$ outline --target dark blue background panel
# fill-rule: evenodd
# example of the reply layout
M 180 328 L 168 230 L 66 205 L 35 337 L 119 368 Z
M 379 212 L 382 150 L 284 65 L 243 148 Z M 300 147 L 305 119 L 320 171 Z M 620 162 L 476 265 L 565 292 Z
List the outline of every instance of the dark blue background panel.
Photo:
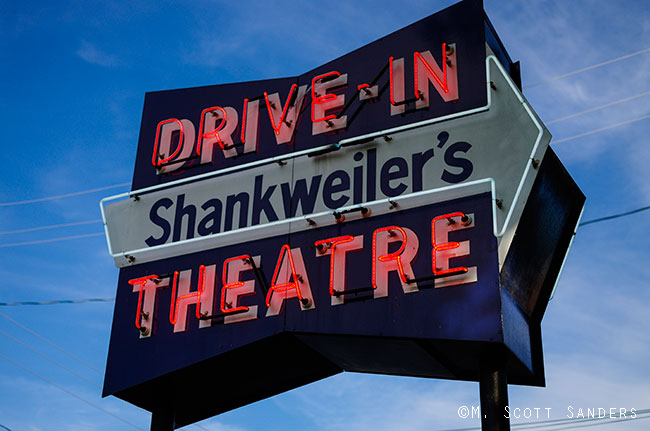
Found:
M 299 76 L 275 79 L 162 91 L 148 92 L 145 97 L 132 190 L 146 187 L 271 157 L 334 143 L 345 139 L 484 106 L 487 102 L 485 59 L 485 17 L 481 0 L 465 0 Z M 199 164 L 199 159 L 188 160 L 181 170 L 159 175 L 151 162 L 159 122 L 171 119 L 186 119 L 192 122 L 198 136 L 202 110 L 217 106 L 234 108 L 238 113 L 239 122 L 232 134 L 235 144 L 240 143 L 244 99 L 259 100 L 257 151 L 244 153 L 242 147 L 237 147 L 238 156 L 226 158 L 217 147 L 212 163 Z M 454 45 L 458 85 L 458 100 L 444 101 L 429 83 L 429 107 L 415 109 L 414 52 L 429 51 L 439 68 L 443 65 L 442 43 Z M 344 105 L 322 115 L 347 115 L 347 127 L 325 133 L 313 135 L 311 83 L 315 77 L 333 71 L 348 75 L 347 85 L 327 90 L 328 94 L 345 95 Z M 292 84 L 307 87 L 291 142 L 277 145 L 273 128 L 263 93 L 278 93 L 283 108 L 288 98 Z M 404 113 L 391 115 L 389 58 L 404 59 Z M 361 100 L 358 85 L 377 86 L 377 96 L 369 100 Z M 172 149 L 177 147 L 178 137 L 172 137 Z M 197 155 L 195 147 L 190 156 Z

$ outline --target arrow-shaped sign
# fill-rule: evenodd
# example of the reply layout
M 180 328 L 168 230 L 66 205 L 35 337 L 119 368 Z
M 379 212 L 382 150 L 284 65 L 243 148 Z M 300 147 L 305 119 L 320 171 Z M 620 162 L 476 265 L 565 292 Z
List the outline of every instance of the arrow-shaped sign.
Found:
M 104 199 L 102 209 L 110 252 L 119 267 L 222 246 L 249 240 L 309 229 L 340 222 L 333 214 L 360 206 L 371 209 L 370 216 L 475 193 L 479 189 L 493 192 L 494 233 L 499 239 L 499 256 L 505 256 L 536 175 L 536 170 L 550 141 L 550 135 L 495 57 L 486 58 L 488 105 L 476 109 L 344 140 L 335 145 L 307 150 L 231 168 Z M 131 198 L 112 203 L 104 208 L 104 202 L 127 197 Z M 349 217 L 369 216 L 358 211 Z

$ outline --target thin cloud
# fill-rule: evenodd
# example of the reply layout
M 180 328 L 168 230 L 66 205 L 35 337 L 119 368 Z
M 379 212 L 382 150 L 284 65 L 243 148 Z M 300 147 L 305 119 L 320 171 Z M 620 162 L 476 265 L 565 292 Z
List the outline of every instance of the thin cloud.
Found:
M 120 63 L 119 59 L 114 55 L 109 54 L 101 50 L 94 45 L 82 39 L 80 48 L 77 50 L 76 54 L 82 59 L 88 63 L 104 67 L 114 67 L 119 65 Z

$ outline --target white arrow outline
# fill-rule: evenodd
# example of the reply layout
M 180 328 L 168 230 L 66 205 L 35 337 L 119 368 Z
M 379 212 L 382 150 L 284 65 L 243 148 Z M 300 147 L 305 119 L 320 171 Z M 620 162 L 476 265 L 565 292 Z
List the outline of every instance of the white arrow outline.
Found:
M 265 230 L 277 231 L 277 235 L 291 232 L 292 223 L 300 222 L 305 223 L 305 219 L 317 220 L 327 216 L 332 219 L 333 211 L 329 211 L 286 219 L 196 238 L 189 239 L 156 246 L 115 253 L 112 249 L 104 207 L 105 202 L 131 197 L 204 179 L 307 155 L 332 148 L 332 144 L 239 165 L 129 192 L 104 198 L 99 202 L 109 253 L 118 267 L 127 266 L 162 258 L 214 248 L 215 240 L 222 239 L 229 244 L 255 239 L 261 236 L 250 234 Z M 486 58 L 486 74 L 487 104 L 482 107 L 427 120 L 341 140 L 335 146 L 340 147 L 345 144 L 404 131 L 486 111 L 490 109 L 492 102 L 490 83 L 490 60 L 495 64 L 539 131 L 529 159 L 532 160 L 537 151 L 544 133 L 544 129 L 514 83 L 495 56 L 491 55 Z M 421 206 L 423 197 L 439 193 L 446 194 L 457 189 L 488 185 L 492 196 L 493 234 L 498 238 L 502 237 L 506 232 L 518 200 L 531 169 L 531 163 L 527 163 L 501 231 L 498 230 L 495 179 L 488 178 L 400 196 L 391 200 L 402 202 L 416 200 Z M 387 198 L 363 204 L 363 206 L 370 207 L 387 203 Z M 161 254 L 160 250 L 169 248 L 178 249 L 177 253 L 172 252 Z M 360 205 L 354 205 L 337 209 L 337 211 L 355 208 Z M 317 226 L 331 225 L 335 223 L 324 223 Z M 137 258 L 130 262 L 128 255 Z M 277 229 L 286 224 L 288 229 Z M 219 241 L 219 246 L 227 245 Z

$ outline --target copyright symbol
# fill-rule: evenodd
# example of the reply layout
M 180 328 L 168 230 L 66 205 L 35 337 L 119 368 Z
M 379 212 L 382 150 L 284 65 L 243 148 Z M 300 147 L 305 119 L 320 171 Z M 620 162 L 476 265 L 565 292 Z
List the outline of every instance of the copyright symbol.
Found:
M 459 417 L 464 419 L 468 417 L 469 415 L 469 408 L 466 406 L 461 406 L 460 408 L 459 406 L 458 413 Z

